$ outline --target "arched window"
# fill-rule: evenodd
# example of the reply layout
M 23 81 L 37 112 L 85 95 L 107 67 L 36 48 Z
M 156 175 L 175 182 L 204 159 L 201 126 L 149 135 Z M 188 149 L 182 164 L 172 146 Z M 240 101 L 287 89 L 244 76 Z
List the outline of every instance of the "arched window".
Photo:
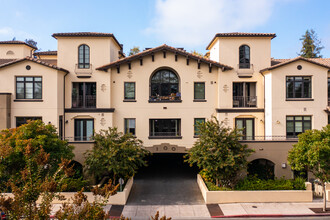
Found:
M 85 69 L 89 69 L 90 67 L 90 49 L 88 45 L 82 44 L 84 45 L 80 45 L 78 49 L 78 68 Z
M 265 159 L 258 159 L 251 161 L 248 165 L 248 170 L 247 168 L 248 174 L 248 176 L 256 176 L 260 179 L 274 179 L 275 175 L 274 173 L 275 169 L 275 165 L 272 161 Z
M 243 45 L 239 47 L 239 68 L 250 68 L 250 47 L 246 45 Z
M 10 50 L 8 51 L 7 51 L 6 55 L 14 55 L 14 52 Z
M 181 96 L 179 90 L 179 79 L 177 75 L 177 74 L 170 70 L 166 69 L 162 69 L 154 73 L 152 77 L 151 76 L 150 85 L 151 90 L 150 93 L 150 101 L 169 100 L 181 100 Z

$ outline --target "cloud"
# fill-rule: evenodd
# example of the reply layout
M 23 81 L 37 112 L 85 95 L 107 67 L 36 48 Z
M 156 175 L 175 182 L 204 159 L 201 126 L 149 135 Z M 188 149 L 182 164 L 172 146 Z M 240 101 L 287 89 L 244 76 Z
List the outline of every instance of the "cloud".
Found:
M 10 40 L 15 37 L 16 37 L 17 40 L 21 40 L 30 39 L 38 40 L 38 37 L 36 35 L 29 33 L 26 32 L 21 30 L 15 30 L 9 27 L 2 27 L 4 28 L 0 28 L 0 40 Z
M 4 28 L 0 28 L 0 35 L 8 36 L 14 34 L 14 32 L 12 28 L 6 27 L 2 27 Z
M 252 30 L 257 27 L 266 24 L 271 15 L 275 0 L 200 0 L 157 0 L 156 5 L 155 17 L 152 21 L 150 27 L 144 30 L 145 34 L 156 36 L 158 39 L 179 45 L 188 46 L 197 46 L 208 43 L 215 33 L 224 32 L 231 32 L 238 31 L 240 32 Z

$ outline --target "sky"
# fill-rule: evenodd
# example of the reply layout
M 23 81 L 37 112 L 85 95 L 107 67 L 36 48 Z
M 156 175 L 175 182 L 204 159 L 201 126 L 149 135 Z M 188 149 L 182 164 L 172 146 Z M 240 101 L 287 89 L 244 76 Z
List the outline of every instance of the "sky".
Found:
M 142 49 L 167 44 L 174 47 L 183 47 L 189 52 L 195 50 L 202 53 L 207 52 L 206 47 L 212 39 L 216 33 L 231 32 L 277 33 L 277 37 L 272 40 L 272 58 L 291 58 L 296 57 L 302 47 L 300 39 L 307 29 L 314 29 L 324 48 L 320 53 L 325 57 L 330 58 L 330 18 L 329 14 L 330 0 L 115 0 L 58 0 L 54 1 L 36 0 L 0 0 L 0 40 L 12 40 L 15 36 L 17 40 L 34 39 L 42 51 L 57 50 L 57 41 L 50 36 L 54 33 L 69 32 L 96 32 L 113 33 L 119 42 L 124 45 L 124 51 L 127 55 L 131 47 L 138 46 Z

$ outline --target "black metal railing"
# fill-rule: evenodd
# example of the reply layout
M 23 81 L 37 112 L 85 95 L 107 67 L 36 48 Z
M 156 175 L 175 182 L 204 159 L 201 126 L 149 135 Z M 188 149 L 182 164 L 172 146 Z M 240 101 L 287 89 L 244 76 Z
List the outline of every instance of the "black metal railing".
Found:
M 330 98 L 328 98 L 328 106 L 330 106 Z
M 84 96 L 82 95 L 77 96 L 79 97 L 73 96 L 72 101 L 72 108 L 96 108 L 96 95 L 86 95 Z
M 149 99 L 150 102 L 154 102 L 169 101 L 173 101 L 173 102 L 177 101 L 181 101 L 181 96 L 174 95 L 171 95 L 167 96 L 150 96 Z
M 233 107 L 257 107 L 257 96 L 233 96 Z
M 297 141 L 298 139 L 297 137 L 293 137 L 282 135 L 275 135 L 273 136 L 243 136 L 239 139 L 242 141 Z

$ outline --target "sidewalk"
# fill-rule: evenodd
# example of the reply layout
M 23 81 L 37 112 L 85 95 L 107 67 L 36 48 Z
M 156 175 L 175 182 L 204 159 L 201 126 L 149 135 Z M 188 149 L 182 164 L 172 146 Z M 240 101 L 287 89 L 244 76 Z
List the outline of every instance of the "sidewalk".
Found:
M 243 203 L 223 204 L 201 205 L 127 205 L 123 206 L 117 205 L 108 205 L 104 208 L 106 212 L 110 212 L 110 217 L 118 217 L 121 215 L 129 217 L 133 220 L 138 219 L 150 219 L 150 216 L 154 216 L 158 210 L 161 216 L 165 215 L 174 219 L 201 219 L 224 218 L 235 218 L 258 217 L 288 217 L 311 216 L 329 216 L 330 220 L 330 211 L 326 213 L 316 213 L 310 209 L 321 208 L 322 206 L 322 202 L 318 201 L 311 203 Z M 57 203 L 53 208 L 54 213 L 61 207 Z M 330 203 L 327 208 L 330 210 Z

